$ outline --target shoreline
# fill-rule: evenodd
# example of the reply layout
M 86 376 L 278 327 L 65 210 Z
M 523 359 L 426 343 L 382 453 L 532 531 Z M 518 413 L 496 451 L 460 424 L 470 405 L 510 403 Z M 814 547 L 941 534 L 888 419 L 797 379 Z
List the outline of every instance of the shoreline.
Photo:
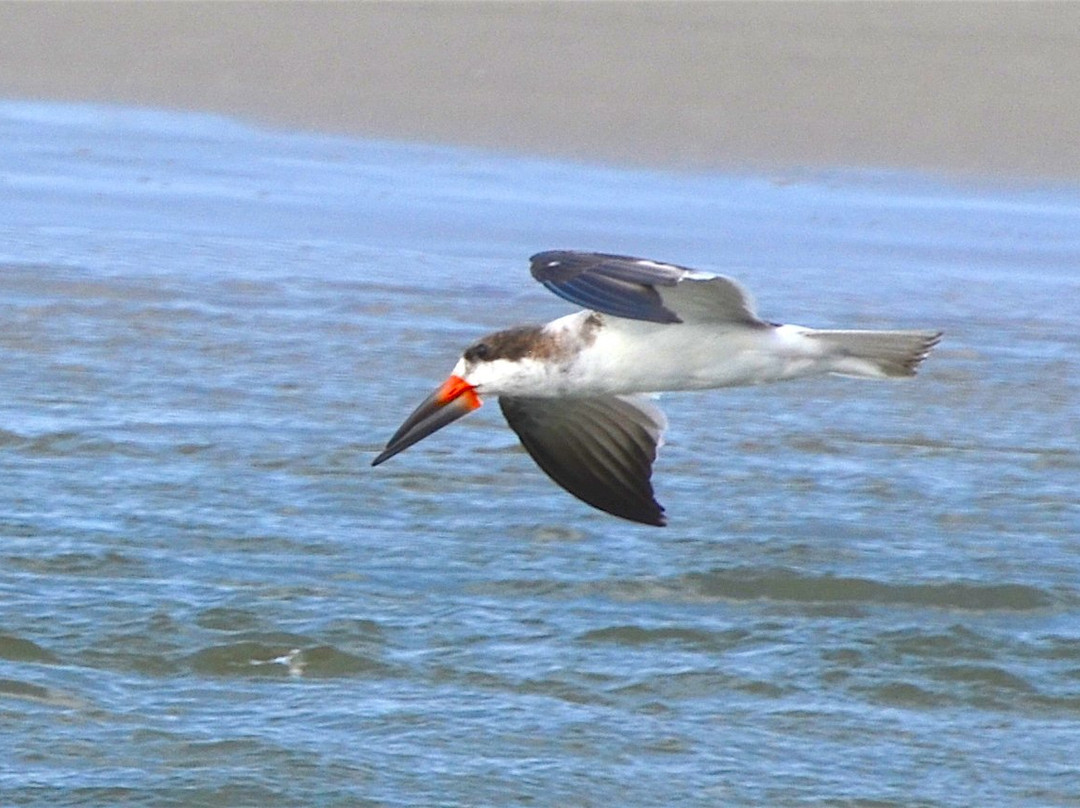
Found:
M 1080 4 L 588 3 L 240 3 L 0 3 L 0 96 L 10 99 L 103 102 L 218 113 L 268 125 L 329 133 L 482 148 L 522 154 L 663 169 L 739 171 L 849 169 L 914 170 L 986 180 L 1080 180 L 1080 99 L 1070 78 L 1080 73 Z

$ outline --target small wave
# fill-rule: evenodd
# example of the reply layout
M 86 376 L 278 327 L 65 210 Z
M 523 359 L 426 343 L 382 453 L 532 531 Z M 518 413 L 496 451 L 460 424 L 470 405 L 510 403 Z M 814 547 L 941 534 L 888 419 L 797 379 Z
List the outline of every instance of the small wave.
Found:
M 32 458 L 79 457 L 103 457 L 115 455 L 133 458 L 147 458 L 155 456 L 153 451 L 132 441 L 117 441 L 94 433 L 71 430 L 62 430 L 29 436 L 7 431 L 0 431 L 0 448 L 10 447 Z
M 7 634 L 0 634 L 0 659 L 23 662 L 46 663 L 54 664 L 59 662 L 58 658 L 51 652 L 30 640 Z
M 9 556 L 4 561 L 12 568 L 47 576 L 66 575 L 81 577 L 124 578 L 139 578 L 148 576 L 148 568 L 143 562 L 129 555 L 114 551 L 98 553 L 78 552 L 62 553 L 39 557 L 29 556 Z
M 729 570 L 716 570 L 703 573 L 691 573 L 681 578 L 683 584 L 700 596 L 733 600 L 771 600 L 818 604 L 904 604 L 937 608 L 979 611 L 1026 611 L 1048 608 L 1054 605 L 1055 597 L 1042 589 L 1022 584 L 983 584 L 960 582 L 893 584 L 865 578 L 824 575 L 815 577 L 786 569 L 764 572 Z
M 386 665 L 380 661 L 348 653 L 328 645 L 307 645 L 251 640 L 243 640 L 205 648 L 188 657 L 191 668 L 199 673 L 214 676 L 333 678 L 377 674 L 386 671 Z
M 618 625 L 587 631 L 580 635 L 578 639 L 584 643 L 608 643 L 631 646 L 642 646 L 658 644 L 671 644 L 699 650 L 716 651 L 733 646 L 748 636 L 747 630 L 734 630 L 715 632 L 679 627 L 653 627 L 647 628 L 636 625 Z
M 24 681 L 4 678 L 0 678 L 0 698 L 13 698 L 45 704 L 52 706 L 80 709 L 88 705 L 85 701 L 69 693 L 52 688 Z

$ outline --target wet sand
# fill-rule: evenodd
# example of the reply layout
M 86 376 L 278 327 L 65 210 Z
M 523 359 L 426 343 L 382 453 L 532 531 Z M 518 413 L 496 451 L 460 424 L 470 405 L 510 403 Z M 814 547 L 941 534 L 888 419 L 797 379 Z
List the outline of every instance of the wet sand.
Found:
M 907 168 L 994 178 L 1024 177 L 1071 181 L 1080 178 L 1080 93 L 1080 4 L 494 3 L 363 4 L 359 3 L 0 3 L 0 97 L 99 101 L 213 111 L 283 126 L 660 167 L 748 170 L 799 167 Z

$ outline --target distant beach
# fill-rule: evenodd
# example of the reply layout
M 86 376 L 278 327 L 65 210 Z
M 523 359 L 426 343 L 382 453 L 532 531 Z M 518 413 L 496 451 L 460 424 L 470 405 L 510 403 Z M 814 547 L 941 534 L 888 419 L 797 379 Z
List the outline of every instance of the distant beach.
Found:
M 898 168 L 995 178 L 1027 178 L 1072 181 L 1080 178 L 1080 4 L 1060 3 L 340 3 L 0 3 L 0 97 L 106 102 L 211 111 L 285 127 L 493 148 L 505 151 L 667 168 L 740 170 L 847 167 Z

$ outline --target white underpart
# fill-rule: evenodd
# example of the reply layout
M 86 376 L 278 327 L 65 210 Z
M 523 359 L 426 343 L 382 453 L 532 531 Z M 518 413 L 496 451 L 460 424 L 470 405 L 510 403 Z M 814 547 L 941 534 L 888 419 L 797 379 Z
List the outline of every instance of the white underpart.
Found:
M 660 325 L 644 322 L 609 319 L 593 344 L 583 351 L 571 373 L 579 390 L 595 393 L 619 393 L 708 389 L 720 387 L 754 385 L 832 372 L 836 372 L 835 359 L 825 345 L 808 338 L 809 329 L 792 325 L 776 327 L 750 327 L 739 325 L 692 324 Z

